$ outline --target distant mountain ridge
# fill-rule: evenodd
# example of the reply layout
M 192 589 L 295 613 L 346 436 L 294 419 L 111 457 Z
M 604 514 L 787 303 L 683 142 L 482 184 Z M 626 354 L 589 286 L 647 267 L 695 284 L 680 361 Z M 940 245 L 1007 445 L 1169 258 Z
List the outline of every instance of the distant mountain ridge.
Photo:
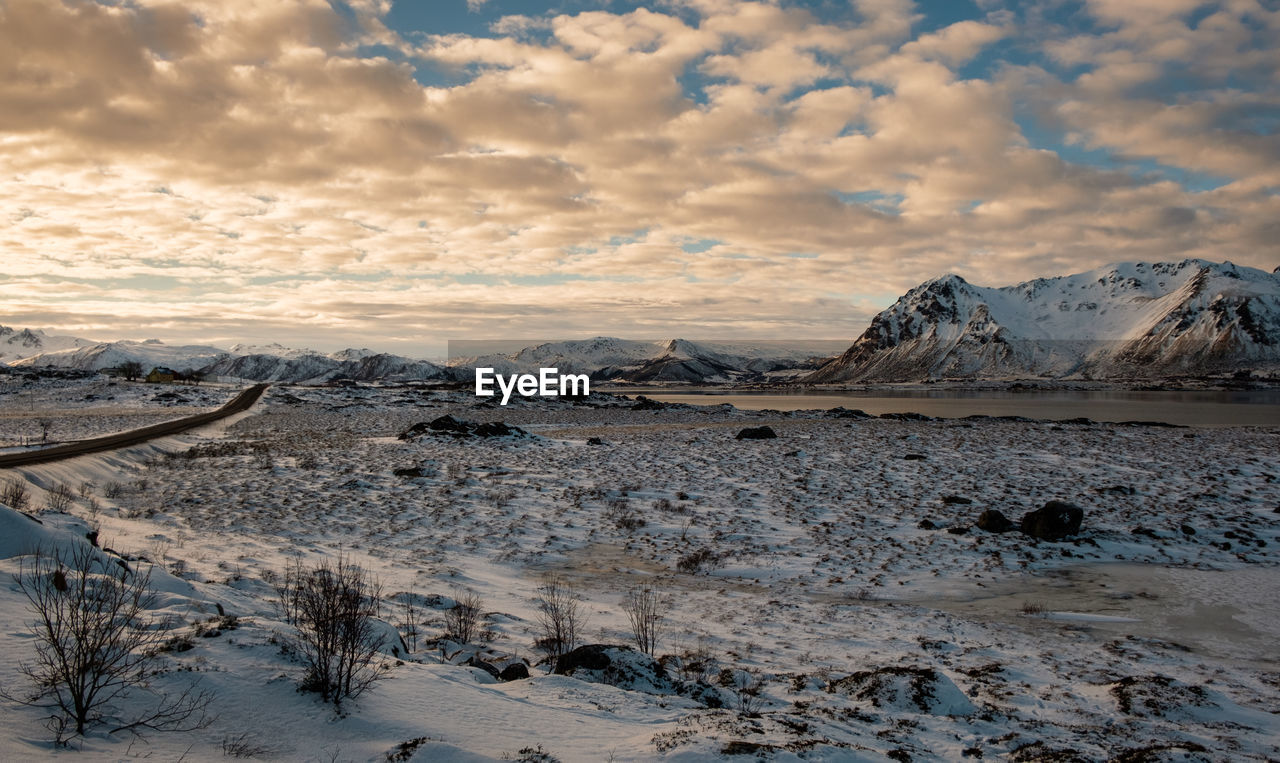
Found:
M 875 317 L 866 331 L 842 354 L 802 380 L 807 383 L 896 382 L 947 379 L 1069 378 L 1115 380 L 1280 370 L 1280 274 L 1190 258 L 1179 263 L 1118 263 L 1075 275 L 1038 279 L 1006 287 L 978 287 L 953 274 L 939 277 L 916 286 Z
M 471 381 L 475 366 L 493 367 L 500 373 L 536 373 L 540 367 L 556 367 L 563 373 L 585 373 L 597 380 L 709 384 L 797 377 L 814 370 L 838 351 L 842 343 L 815 341 L 794 343 L 698 342 L 687 340 L 640 341 L 598 337 L 590 339 L 535 344 L 517 351 L 454 359 L 447 365 L 364 349 L 347 349 L 327 354 L 307 349 L 288 348 L 278 344 L 256 345 L 236 344 L 229 350 L 203 345 L 168 345 L 157 340 L 105 342 L 85 340 L 62 341 L 57 348 L 39 353 L 39 346 L 10 363 L 16 366 L 50 366 L 88 371 L 117 367 L 128 361 L 138 361 L 145 367 L 166 366 L 179 370 L 197 370 L 210 377 L 297 383 L 322 383 L 339 379 L 362 381 Z M 8 328 L 10 336 L 25 335 Z

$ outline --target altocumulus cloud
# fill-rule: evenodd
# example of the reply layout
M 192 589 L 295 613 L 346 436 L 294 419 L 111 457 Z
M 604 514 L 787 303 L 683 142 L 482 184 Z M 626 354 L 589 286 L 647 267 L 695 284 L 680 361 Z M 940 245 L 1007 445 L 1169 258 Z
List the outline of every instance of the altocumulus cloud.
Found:
M 643 5 L 575 0 L 560 10 L 501 17 L 501 3 L 456 0 L 457 10 L 409 28 L 386 0 L 183 1 L 0 0 L 0 317 L 92 335 L 207 340 L 281 338 L 333 348 L 356 342 L 413 354 L 450 335 L 851 336 L 894 294 L 947 270 L 987 284 L 1073 271 L 1116 260 L 1203 257 L 1272 269 L 1280 262 L 1280 51 L 1280 9 L 1252 0 L 914 4 L 905 0 L 854 0 L 852 4 L 670 0 Z

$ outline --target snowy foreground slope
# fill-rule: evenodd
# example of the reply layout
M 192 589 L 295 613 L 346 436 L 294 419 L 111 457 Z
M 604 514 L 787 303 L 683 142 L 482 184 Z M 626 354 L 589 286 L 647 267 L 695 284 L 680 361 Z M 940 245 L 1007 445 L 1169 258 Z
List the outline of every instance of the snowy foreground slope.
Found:
M 1122 263 L 1071 276 L 1043 279 L 997 288 L 975 286 L 952 274 L 918 285 L 876 317 L 863 335 L 843 354 L 805 379 L 810 382 L 892 382 L 934 379 L 1064 378 L 1125 379 L 1232 373 L 1242 370 L 1272 372 L 1280 369 L 1280 274 L 1224 263 L 1188 259 L 1179 263 Z
M 153 565 L 162 592 L 156 620 L 192 648 L 165 653 L 158 688 L 177 688 L 196 678 L 216 695 L 217 722 L 205 730 L 133 740 L 96 731 L 71 743 L 78 754 L 53 751 L 39 711 L 0 700 L 0 759 L 222 758 L 242 752 L 264 760 L 388 760 L 530 760 L 538 749 L 562 761 L 771 759 L 782 760 L 1265 760 L 1280 757 L 1280 670 L 1273 639 L 1280 622 L 1280 432 L 1273 428 L 1185 429 L 1072 422 L 863 418 L 847 411 L 790 413 L 668 406 L 595 395 L 585 404 L 539 402 L 499 409 L 463 394 L 408 388 L 275 388 L 253 412 L 219 428 L 130 450 L 19 470 L 36 508 L 59 483 L 76 487 L 66 511 L 32 510 L 43 525 L 0 507 L 0 573 L 16 573 L 35 544 L 79 544 L 89 528 L 133 565 Z M 344 553 L 383 580 L 382 620 L 405 631 L 406 601 L 418 604 L 425 620 L 416 645 L 389 644 L 390 676 L 338 714 L 298 687 L 303 667 L 279 646 L 290 630 L 276 608 L 273 581 L 294 556 L 309 564 Z M 629 643 L 621 596 L 641 583 L 662 593 L 670 607 L 658 647 L 666 676 L 555 675 L 536 662 L 534 591 L 548 570 L 566 575 L 583 594 L 587 643 Z M 981 511 L 995 508 L 1014 520 L 1050 500 L 1069 501 L 1085 509 L 1080 535 L 1058 543 L 973 528 Z M 0 684 L 11 687 L 31 650 L 24 597 L 7 583 L 0 585 Z M 484 643 L 469 647 L 440 640 L 446 606 L 466 591 L 481 595 L 488 622 Z M 471 422 L 504 420 L 532 436 L 481 438 L 430 433 L 402 440 L 399 433 L 445 414 Z M 464 662 L 475 653 L 494 665 L 529 661 L 532 678 L 503 682 Z M 772 426 L 777 439 L 735 440 L 741 427 Z

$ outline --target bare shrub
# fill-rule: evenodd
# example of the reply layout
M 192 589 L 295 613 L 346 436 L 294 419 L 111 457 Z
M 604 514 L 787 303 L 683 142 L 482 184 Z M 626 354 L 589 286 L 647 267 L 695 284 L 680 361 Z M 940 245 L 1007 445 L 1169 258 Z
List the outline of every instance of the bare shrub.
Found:
M 762 694 L 764 682 L 758 671 L 751 669 L 730 670 L 726 668 L 723 672 L 721 683 L 730 690 L 734 701 L 734 708 L 744 715 L 757 716 L 765 703 Z
M 461 644 L 467 644 L 478 639 L 484 628 L 484 602 L 478 593 L 467 591 L 456 591 L 454 595 L 455 605 L 445 612 L 446 630 L 446 637 Z
M 30 503 L 29 492 L 25 481 L 19 478 L 9 478 L 0 489 L 0 502 L 17 511 L 25 511 Z
M 108 482 L 104 485 L 103 496 L 109 499 L 114 499 L 118 498 L 124 493 L 125 487 L 123 483 L 114 480 Z
M 702 547 L 678 559 L 677 566 L 679 571 L 691 574 L 695 574 L 701 571 L 713 569 L 721 564 L 722 558 L 720 554 L 710 547 Z
M 568 580 L 557 574 L 551 573 L 544 576 L 535 599 L 539 637 L 534 645 L 545 654 L 552 669 L 557 658 L 575 648 L 581 633 L 585 630 L 587 617 L 581 605 L 581 596 Z
M 82 481 L 79 486 L 79 494 L 81 498 L 87 498 L 93 495 L 96 489 L 96 485 L 90 481 Z
M 401 598 L 401 635 L 410 654 L 417 652 L 417 641 L 421 624 L 421 614 L 416 600 L 417 596 L 412 591 Z
M 92 726 L 107 725 L 111 734 L 123 731 L 188 731 L 203 728 L 212 722 L 206 711 L 214 695 L 193 685 L 173 696 L 150 689 L 149 680 L 157 671 L 160 649 L 166 632 L 154 625 L 147 613 L 155 602 L 149 571 L 127 570 L 101 557 L 88 545 L 64 551 L 38 551 L 30 564 L 24 563 L 15 579 L 36 619 L 30 625 L 36 653 L 34 662 L 20 665 L 20 671 L 31 681 L 34 691 L 23 697 L 5 696 L 25 704 L 53 710 L 56 723 L 47 726 L 59 736 L 71 725 L 79 735 Z M 139 713 L 127 716 L 120 705 L 136 693 L 151 694 L 155 700 Z
M 294 560 L 287 568 L 277 589 L 285 619 L 297 628 L 297 636 L 290 645 L 302 658 L 307 669 L 301 688 L 319 693 L 325 702 L 332 702 L 338 711 L 344 699 L 357 697 L 385 675 L 388 668 L 378 657 L 383 640 L 376 623 L 380 602 L 380 586 L 359 566 L 340 556 L 335 563 L 325 561 L 312 568 L 304 568 L 300 560 Z
M 47 491 L 45 507 L 48 511 L 61 513 L 65 513 L 70 509 L 74 502 L 75 494 L 72 488 L 68 485 L 64 483 L 56 483 Z
M 631 625 L 633 638 L 638 648 L 653 657 L 661 633 L 667 604 L 656 592 L 647 588 L 629 590 L 623 601 L 623 606 Z

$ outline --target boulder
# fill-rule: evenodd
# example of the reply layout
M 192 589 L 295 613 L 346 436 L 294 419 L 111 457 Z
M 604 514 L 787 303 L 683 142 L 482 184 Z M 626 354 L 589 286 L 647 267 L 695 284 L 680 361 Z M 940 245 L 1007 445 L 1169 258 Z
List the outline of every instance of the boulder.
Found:
M 515 662 L 505 666 L 498 677 L 503 681 L 511 681 L 528 679 L 530 675 L 527 664 L 521 662 Z
M 507 425 L 502 422 L 489 422 L 477 423 L 456 419 L 446 414 L 431 421 L 414 424 L 399 435 L 398 440 L 412 440 L 425 434 L 431 434 L 458 437 L 476 436 L 481 437 L 526 437 L 528 433 L 517 427 Z
M 908 453 L 903 456 L 904 460 L 915 461 L 921 460 L 925 460 L 926 456 L 922 454 Z
M 468 666 L 475 667 L 481 669 L 496 679 L 500 679 L 501 673 L 497 667 L 473 655 L 464 663 Z
M 865 419 L 874 418 L 873 416 L 859 409 L 848 409 L 841 406 L 829 409 L 825 415 L 830 418 L 845 419 Z
M 662 665 L 648 655 L 628 646 L 601 644 L 583 645 L 558 658 L 554 672 L 594 683 L 603 683 L 625 689 L 653 694 L 669 694 L 674 692 L 674 687 Z
M 768 426 L 762 426 L 758 427 L 747 427 L 738 432 L 735 439 L 739 440 L 750 439 L 773 439 L 777 437 L 776 433 Z
M 1083 509 L 1067 502 L 1052 500 L 1039 509 L 1025 514 L 1021 520 L 1020 529 L 1025 534 L 1038 539 L 1050 541 L 1057 541 L 1079 533 L 1084 514 Z
M 976 525 L 978 528 L 991 533 L 1003 533 L 1015 529 L 1014 523 L 998 510 L 994 509 L 986 509 L 979 516 Z

